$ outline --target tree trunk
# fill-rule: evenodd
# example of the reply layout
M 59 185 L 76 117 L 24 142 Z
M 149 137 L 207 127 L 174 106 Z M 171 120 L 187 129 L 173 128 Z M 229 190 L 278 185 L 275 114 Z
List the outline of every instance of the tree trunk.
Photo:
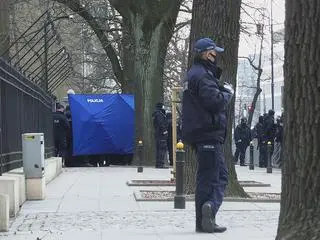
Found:
M 144 1 L 134 1 L 114 0 L 110 3 L 119 11 L 122 16 L 126 16 L 127 20 L 134 46 L 134 55 L 129 64 L 133 64 L 133 73 L 132 78 L 134 82 L 135 103 L 136 123 L 136 136 L 137 140 L 142 140 L 144 144 L 143 158 L 146 164 L 154 164 L 155 160 L 155 146 L 152 116 L 156 103 L 163 100 L 163 76 L 164 62 L 169 42 L 172 36 L 181 1 L 180 0 Z
M 135 45 L 133 36 L 132 31 L 132 27 L 130 21 L 127 16 L 122 18 L 122 42 L 121 47 L 122 45 L 120 60 L 121 58 L 123 69 L 123 75 L 125 80 L 123 81 L 127 84 L 122 84 L 121 87 L 123 93 L 127 93 L 134 94 L 135 92 L 135 79 L 133 78 L 134 74 L 134 65 L 132 59 L 134 59 L 135 55 L 134 56 L 135 50 Z
M 251 110 L 249 113 L 248 120 L 248 124 L 247 124 L 250 129 L 251 129 L 251 127 L 253 119 L 254 113 L 256 106 L 257 101 L 259 96 L 262 91 L 262 89 L 257 87 L 257 88 L 252 101 L 251 106 L 252 109 Z M 260 82 L 260 78 L 259 78 L 256 80 Z
M 64 4 L 84 18 L 96 34 L 108 56 L 112 66 L 113 71 L 124 93 L 135 93 L 136 137 L 137 140 L 142 140 L 144 144 L 143 157 L 146 164 L 154 163 L 155 158 L 153 126 L 152 123 L 152 113 L 157 102 L 163 100 L 163 75 L 164 61 L 166 54 L 168 44 L 172 36 L 180 6 L 182 0 L 150 0 L 146 1 L 136 0 L 109 0 L 110 4 L 120 13 L 123 18 L 123 26 L 125 31 L 123 43 L 129 43 L 122 50 L 122 66 L 114 48 L 108 37 L 108 33 L 103 31 L 103 27 L 95 19 L 88 9 L 84 5 L 80 4 L 80 0 L 53 0 Z M 126 53 L 126 47 L 130 49 Z
M 231 83 L 236 87 L 237 62 L 240 28 L 239 19 L 240 21 L 240 12 L 241 0 L 227 0 L 223 1 L 219 0 L 204 1 L 200 0 L 193 0 L 193 9 L 191 29 L 190 39 L 189 60 L 189 66 L 191 65 L 193 45 L 196 40 L 205 37 L 209 37 L 215 40 L 217 44 L 225 47 L 225 52 L 218 59 L 218 65 L 224 70 L 220 81 L 226 81 Z M 232 127 L 234 112 L 234 98 L 228 112 L 228 132 L 225 147 L 225 155 L 227 164 L 229 171 L 229 184 L 225 194 L 227 195 L 246 197 L 247 195 L 238 182 L 233 160 L 232 147 Z M 186 160 L 186 189 L 193 190 L 195 189 L 195 179 L 194 175 L 196 171 L 195 167 L 196 163 L 195 155 L 190 145 L 185 148 L 188 152 Z
M 320 10 L 318 0 L 286 0 L 285 51 L 284 80 L 284 133 L 283 156 L 285 156 L 282 177 L 282 183 L 281 206 L 277 239 L 280 240 L 298 240 L 302 239 L 315 240 L 320 239 L 320 165 L 319 161 L 320 157 L 320 94 L 320 47 L 319 43 L 320 35 Z
M 7 58 L 8 58 L 9 54 L 9 52 L 6 52 L 9 46 L 9 4 L 8 0 L 1 0 L 0 3 L 0 57 Z

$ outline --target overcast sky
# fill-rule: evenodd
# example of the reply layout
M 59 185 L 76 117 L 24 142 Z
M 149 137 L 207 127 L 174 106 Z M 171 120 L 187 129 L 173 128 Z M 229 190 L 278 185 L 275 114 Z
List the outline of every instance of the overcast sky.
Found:
M 257 38 L 253 35 L 249 36 L 245 34 L 241 34 L 240 39 L 239 56 L 245 56 L 255 53 L 255 48 L 259 49 L 259 42 Z M 273 4 L 273 17 L 274 31 L 276 31 L 284 28 L 285 12 L 285 0 L 272 0 Z M 268 25 L 265 28 L 266 37 L 265 35 L 265 45 L 267 49 L 270 42 L 270 25 L 269 20 L 270 18 L 271 0 L 248 0 L 244 2 L 257 7 L 264 7 L 267 9 L 266 16 L 268 16 L 264 20 L 264 24 Z M 249 11 L 250 16 L 243 14 L 242 17 L 243 21 L 252 23 L 255 21 L 250 17 L 252 17 L 261 21 L 263 20 L 260 16 L 259 12 L 253 10 Z M 256 31 L 256 27 L 253 25 L 251 31 Z

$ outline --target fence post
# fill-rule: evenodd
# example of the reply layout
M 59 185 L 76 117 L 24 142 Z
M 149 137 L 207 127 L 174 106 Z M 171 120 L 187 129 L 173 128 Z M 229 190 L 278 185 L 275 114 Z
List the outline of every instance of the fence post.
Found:
M 174 208 L 177 209 L 185 209 L 185 204 L 184 185 L 184 171 L 185 159 L 184 161 L 185 155 L 185 151 L 183 150 L 184 146 L 182 142 L 181 141 L 175 146 L 177 147 L 176 154 L 176 193 L 174 199 Z
M 143 142 L 140 140 L 138 143 L 137 150 L 138 148 L 139 161 L 139 165 L 137 171 L 138 173 L 142 173 L 143 171 L 142 161 L 143 149 Z
M 267 173 L 272 173 L 272 166 L 271 162 L 272 154 L 272 143 L 269 141 L 267 145 L 267 152 L 268 160 L 267 169 Z
M 250 143 L 250 157 L 249 170 L 254 170 L 254 146 L 252 140 Z

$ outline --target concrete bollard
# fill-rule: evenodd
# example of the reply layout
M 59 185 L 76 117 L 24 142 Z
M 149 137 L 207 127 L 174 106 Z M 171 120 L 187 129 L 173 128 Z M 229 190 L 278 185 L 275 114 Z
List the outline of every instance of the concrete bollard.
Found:
M 9 196 L 4 194 L 0 194 L 0 232 L 5 232 L 9 230 Z
M 139 173 L 142 173 L 143 171 L 142 161 L 143 155 L 143 142 L 141 140 L 138 142 L 137 151 L 138 149 L 139 161 L 139 165 L 137 169 L 138 174 Z
M 19 192 L 20 186 L 20 182 L 18 178 L 11 176 L 1 176 L 0 179 L 0 194 L 8 195 L 9 197 L 9 213 L 10 217 L 16 217 L 16 216 L 19 211 L 20 191 Z
M 252 140 L 250 143 L 250 157 L 249 170 L 254 170 L 254 146 Z
M 181 142 L 177 143 L 176 157 L 176 193 L 174 199 L 174 208 L 177 209 L 185 209 L 185 204 L 184 185 L 184 175 L 185 155 L 185 151 L 183 150 L 184 146 L 182 142 L 180 141 Z
M 272 143 L 269 141 L 267 144 L 267 152 L 268 160 L 267 169 L 267 173 L 272 173 L 272 165 L 271 161 L 272 157 Z

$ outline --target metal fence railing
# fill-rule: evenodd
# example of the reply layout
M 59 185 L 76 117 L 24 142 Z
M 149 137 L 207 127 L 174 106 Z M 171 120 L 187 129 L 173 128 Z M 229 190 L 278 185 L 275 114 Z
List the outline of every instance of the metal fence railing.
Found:
M 52 96 L 51 96 L 34 83 L 30 81 L 16 70 L 0 58 L 0 174 L 22 166 L 22 145 L 21 134 L 29 132 L 40 132 L 44 133 L 45 139 L 45 151 L 46 157 L 50 157 L 54 154 L 53 139 L 52 108 L 54 100 Z

